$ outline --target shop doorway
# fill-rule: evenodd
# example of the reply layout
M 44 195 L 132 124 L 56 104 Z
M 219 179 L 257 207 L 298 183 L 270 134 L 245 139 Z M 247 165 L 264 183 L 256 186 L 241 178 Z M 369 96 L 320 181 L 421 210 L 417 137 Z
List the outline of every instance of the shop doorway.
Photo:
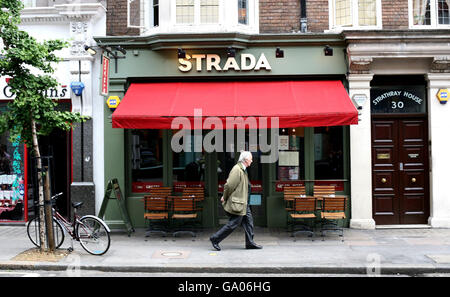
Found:
M 255 226 L 259 226 L 263 227 L 267 226 L 266 209 L 266 201 L 263 189 L 263 165 L 261 162 L 261 152 L 259 149 L 258 143 L 251 143 L 255 140 L 250 139 L 249 134 L 249 130 L 244 131 L 245 138 L 243 143 L 238 143 L 237 133 L 234 134 L 234 140 L 227 139 L 225 133 L 223 141 L 224 147 L 223 152 L 217 152 L 218 180 L 218 224 L 220 225 L 224 224 L 228 221 L 228 217 L 225 212 L 220 202 L 220 198 L 223 194 L 223 187 L 233 166 L 237 163 L 240 154 L 240 150 L 244 150 L 251 151 L 253 159 L 252 165 L 248 169 L 249 182 L 251 183 L 251 191 L 249 201 Z
M 50 185 L 52 195 L 62 192 L 64 194 L 58 198 L 56 202 L 56 206 L 60 214 L 66 217 L 68 217 L 70 213 L 70 195 L 71 173 L 71 132 L 64 131 L 59 129 L 54 129 L 49 135 L 40 137 L 39 140 L 40 152 L 43 159 L 43 164 L 45 167 L 48 163 L 50 175 Z M 30 189 L 32 192 L 34 197 L 34 205 L 37 205 L 38 193 L 36 189 L 37 181 L 35 174 L 35 161 L 30 148 L 29 153 L 30 167 L 29 171 Z M 30 205 L 29 210 L 34 211 L 33 207 Z
M 426 116 L 411 117 L 411 116 L 398 117 L 377 115 L 372 117 L 372 175 L 373 217 L 377 225 L 396 224 L 426 224 L 429 216 L 429 194 L 428 129 Z

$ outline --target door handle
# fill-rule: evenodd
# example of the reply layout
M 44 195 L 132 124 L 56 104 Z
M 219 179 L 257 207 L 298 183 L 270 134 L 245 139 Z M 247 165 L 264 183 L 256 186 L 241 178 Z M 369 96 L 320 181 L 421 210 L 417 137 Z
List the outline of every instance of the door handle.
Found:
M 399 170 L 402 171 L 403 171 L 403 164 L 401 161 L 399 164 Z
M 386 178 L 382 178 L 381 181 L 382 183 L 386 183 L 387 182 Z
M 413 183 L 417 182 L 416 181 L 416 178 L 412 178 L 411 181 Z

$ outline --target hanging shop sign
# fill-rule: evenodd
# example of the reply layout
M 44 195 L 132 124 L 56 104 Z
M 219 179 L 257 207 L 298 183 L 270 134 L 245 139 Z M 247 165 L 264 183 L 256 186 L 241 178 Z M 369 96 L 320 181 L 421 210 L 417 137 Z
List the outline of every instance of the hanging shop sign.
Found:
M 102 72 L 101 91 L 101 95 L 103 96 L 107 96 L 109 91 L 109 66 L 110 62 L 109 58 L 105 55 L 103 55 L 102 58 Z
M 426 113 L 426 105 L 425 86 L 405 86 L 403 87 L 371 87 L 371 109 L 372 113 Z
M 241 54 L 239 59 L 232 57 L 228 57 L 224 60 L 217 54 L 198 54 L 186 55 L 186 57 L 178 59 L 179 63 L 178 69 L 182 72 L 190 72 L 194 67 L 197 72 L 201 72 L 206 69 L 209 72 L 213 70 L 224 72 L 231 70 L 238 71 L 256 71 L 263 70 L 270 71 L 271 67 L 266 57 L 263 52 L 257 59 L 253 54 Z
M 441 104 L 446 104 L 448 100 L 448 97 L 449 93 L 448 89 L 440 89 L 437 94 L 438 95 L 436 95 L 438 99 Z

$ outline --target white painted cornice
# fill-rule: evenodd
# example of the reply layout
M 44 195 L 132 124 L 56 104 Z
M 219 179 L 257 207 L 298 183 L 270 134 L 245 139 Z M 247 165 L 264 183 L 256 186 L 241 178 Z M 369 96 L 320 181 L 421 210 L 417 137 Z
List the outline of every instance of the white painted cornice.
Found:
M 100 3 L 81 3 L 77 4 L 68 4 L 56 5 L 52 7 L 42 7 L 26 8 L 22 10 L 21 19 L 22 23 L 26 24 L 31 23 L 39 23 L 60 22 L 67 23 L 73 21 L 89 21 L 102 16 L 106 13 L 106 8 Z

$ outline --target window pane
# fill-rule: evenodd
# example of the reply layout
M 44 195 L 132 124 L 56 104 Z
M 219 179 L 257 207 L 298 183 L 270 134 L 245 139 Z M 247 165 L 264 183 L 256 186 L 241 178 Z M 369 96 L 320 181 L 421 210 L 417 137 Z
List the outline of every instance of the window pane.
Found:
M 351 14 L 351 0 L 336 0 L 335 3 L 335 7 L 336 11 L 335 15 L 336 21 L 336 25 L 341 26 L 352 25 Z
M 219 7 L 218 0 L 201 0 L 200 5 L 201 18 L 201 23 L 218 23 L 219 19 Z
M 176 3 L 176 22 L 179 23 L 194 23 L 194 0 L 177 0 Z
M 132 182 L 154 182 L 163 180 L 163 162 L 162 139 L 163 131 L 153 129 L 151 130 L 134 130 L 132 133 L 131 149 L 132 155 Z
M 183 141 L 187 142 L 183 143 L 183 150 L 178 153 L 173 151 L 173 173 L 172 171 L 173 182 L 180 182 L 205 181 L 205 154 L 202 152 L 195 152 L 195 140 L 194 131 L 193 129 L 189 135 L 184 136 Z M 172 130 L 172 135 L 175 135 L 179 130 Z M 198 137 L 200 142 L 202 143 L 202 137 Z
M 247 25 L 248 23 L 248 1 L 246 0 L 238 0 L 238 23 Z
M 413 0 L 413 21 L 414 25 L 429 25 L 431 24 L 430 13 L 430 0 Z
M 343 127 L 338 126 L 336 127 L 314 127 L 314 154 L 315 178 L 316 180 L 325 179 L 344 179 L 343 164 Z
M 438 24 L 450 24 L 450 17 L 449 12 L 450 0 L 439 0 L 438 3 Z
M 159 0 L 154 0 L 153 3 L 153 26 L 159 26 Z
M 358 18 L 359 26 L 375 26 L 376 24 L 376 0 L 359 0 L 358 7 Z
M 292 180 L 304 180 L 305 165 L 304 158 L 304 130 L 303 126 L 298 128 L 284 128 L 279 130 L 279 159 L 277 163 L 277 180 L 283 181 Z

